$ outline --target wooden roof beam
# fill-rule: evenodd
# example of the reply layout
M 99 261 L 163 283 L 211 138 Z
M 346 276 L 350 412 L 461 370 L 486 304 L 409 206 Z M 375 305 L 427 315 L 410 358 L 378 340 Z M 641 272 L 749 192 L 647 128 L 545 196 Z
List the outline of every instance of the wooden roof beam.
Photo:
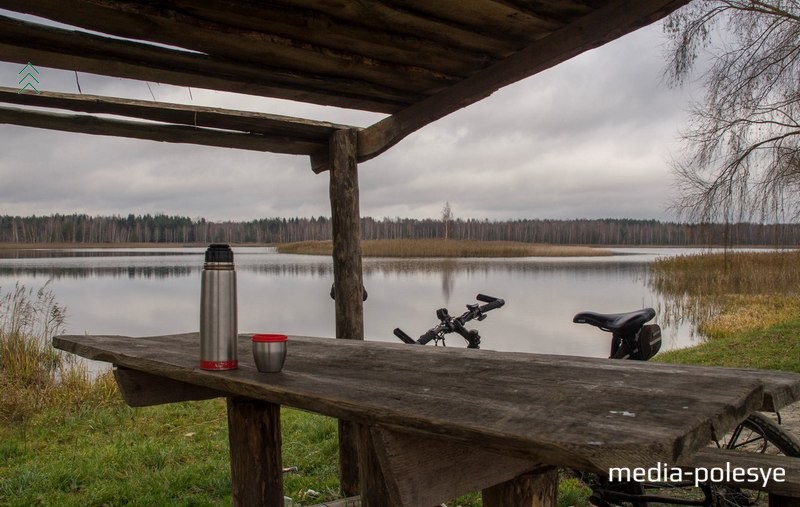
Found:
M 550 68 L 590 49 L 595 48 L 660 19 L 690 0 L 612 0 L 600 8 L 547 37 L 534 42 L 524 49 L 488 68 L 440 92 L 410 106 L 360 131 L 358 138 L 358 161 L 368 160 L 385 151 L 413 132 L 457 110 L 483 99 L 503 87 Z M 324 150 L 311 156 L 311 165 L 315 173 L 328 170 L 328 156 Z
M 267 152 L 301 155 L 310 155 L 323 147 L 327 148 L 327 144 L 293 138 L 242 132 L 237 132 L 182 125 L 137 122 L 97 117 L 90 115 L 73 115 L 7 107 L 0 107 L 0 123 L 70 132 L 140 139 L 164 142 L 193 144 Z
M 35 94 L 30 92 L 18 93 L 17 89 L 0 87 L 0 102 L 12 104 L 81 112 L 125 116 L 151 121 L 199 127 L 254 133 L 283 138 L 305 140 L 327 146 L 328 137 L 336 130 L 357 128 L 351 126 L 271 114 L 180 104 L 146 101 L 90 95 L 62 93 L 45 91 Z

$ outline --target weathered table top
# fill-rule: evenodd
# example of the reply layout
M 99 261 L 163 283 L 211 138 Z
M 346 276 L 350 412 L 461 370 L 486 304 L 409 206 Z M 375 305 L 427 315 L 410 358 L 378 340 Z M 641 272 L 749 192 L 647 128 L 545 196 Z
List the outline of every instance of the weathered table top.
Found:
M 239 336 L 239 369 L 220 373 L 198 369 L 199 338 L 197 333 L 153 337 L 95 336 L 60 336 L 53 339 L 56 347 L 82 356 L 153 375 L 215 390 L 221 396 L 239 396 L 255 398 L 396 431 L 477 444 L 485 449 L 553 465 L 592 470 L 605 470 L 613 466 L 644 466 L 678 461 L 733 427 L 753 410 L 775 408 L 800 399 L 800 375 L 765 371 L 681 366 L 574 357 L 415 346 L 398 344 L 290 336 L 289 351 L 283 372 L 274 374 L 259 373 L 253 363 L 249 335 Z

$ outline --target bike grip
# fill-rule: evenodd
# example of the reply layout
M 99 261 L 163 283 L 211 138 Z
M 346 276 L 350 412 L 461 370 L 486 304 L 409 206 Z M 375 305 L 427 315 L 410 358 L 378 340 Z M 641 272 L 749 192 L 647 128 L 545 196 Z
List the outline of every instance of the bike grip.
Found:
M 497 298 L 493 301 L 486 304 L 480 307 L 479 308 L 480 312 L 484 313 L 494 309 L 502 307 L 506 302 L 502 299 Z
M 395 336 L 405 343 L 408 344 L 414 344 L 415 342 L 413 339 L 399 328 L 395 328 L 393 332 Z
M 477 300 L 486 303 L 490 303 L 498 299 L 494 297 L 479 293 L 476 297 Z
M 424 345 L 436 338 L 436 333 L 432 332 L 434 331 L 429 330 L 424 334 L 420 337 L 417 343 Z

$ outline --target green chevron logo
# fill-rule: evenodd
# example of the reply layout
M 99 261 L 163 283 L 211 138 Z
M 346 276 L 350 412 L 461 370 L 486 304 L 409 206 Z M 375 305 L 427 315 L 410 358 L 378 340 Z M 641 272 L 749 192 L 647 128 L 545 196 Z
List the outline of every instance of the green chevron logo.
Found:
M 27 73 L 23 75 L 18 84 L 22 86 L 18 92 L 18 94 L 22 93 L 26 89 L 30 88 L 32 90 L 37 94 L 40 93 L 31 80 L 35 82 L 36 84 L 40 84 L 38 80 L 33 73 L 39 74 L 39 72 L 29 61 L 18 74 L 21 75 L 27 70 Z M 23 81 L 25 83 L 23 86 Z

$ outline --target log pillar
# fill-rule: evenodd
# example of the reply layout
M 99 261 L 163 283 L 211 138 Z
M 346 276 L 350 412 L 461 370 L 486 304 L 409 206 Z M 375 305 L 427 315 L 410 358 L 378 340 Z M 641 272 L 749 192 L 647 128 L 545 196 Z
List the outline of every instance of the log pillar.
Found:
M 360 234 L 360 218 L 357 161 L 357 130 L 350 129 L 334 131 L 329 141 L 331 215 L 333 238 L 333 258 L 335 293 L 335 319 L 336 339 L 364 340 L 363 307 L 363 288 Z M 340 483 L 343 496 L 350 497 L 360 493 L 363 507 L 386 507 L 385 499 L 387 495 L 375 454 L 374 446 L 367 430 L 354 423 L 339 420 Z

